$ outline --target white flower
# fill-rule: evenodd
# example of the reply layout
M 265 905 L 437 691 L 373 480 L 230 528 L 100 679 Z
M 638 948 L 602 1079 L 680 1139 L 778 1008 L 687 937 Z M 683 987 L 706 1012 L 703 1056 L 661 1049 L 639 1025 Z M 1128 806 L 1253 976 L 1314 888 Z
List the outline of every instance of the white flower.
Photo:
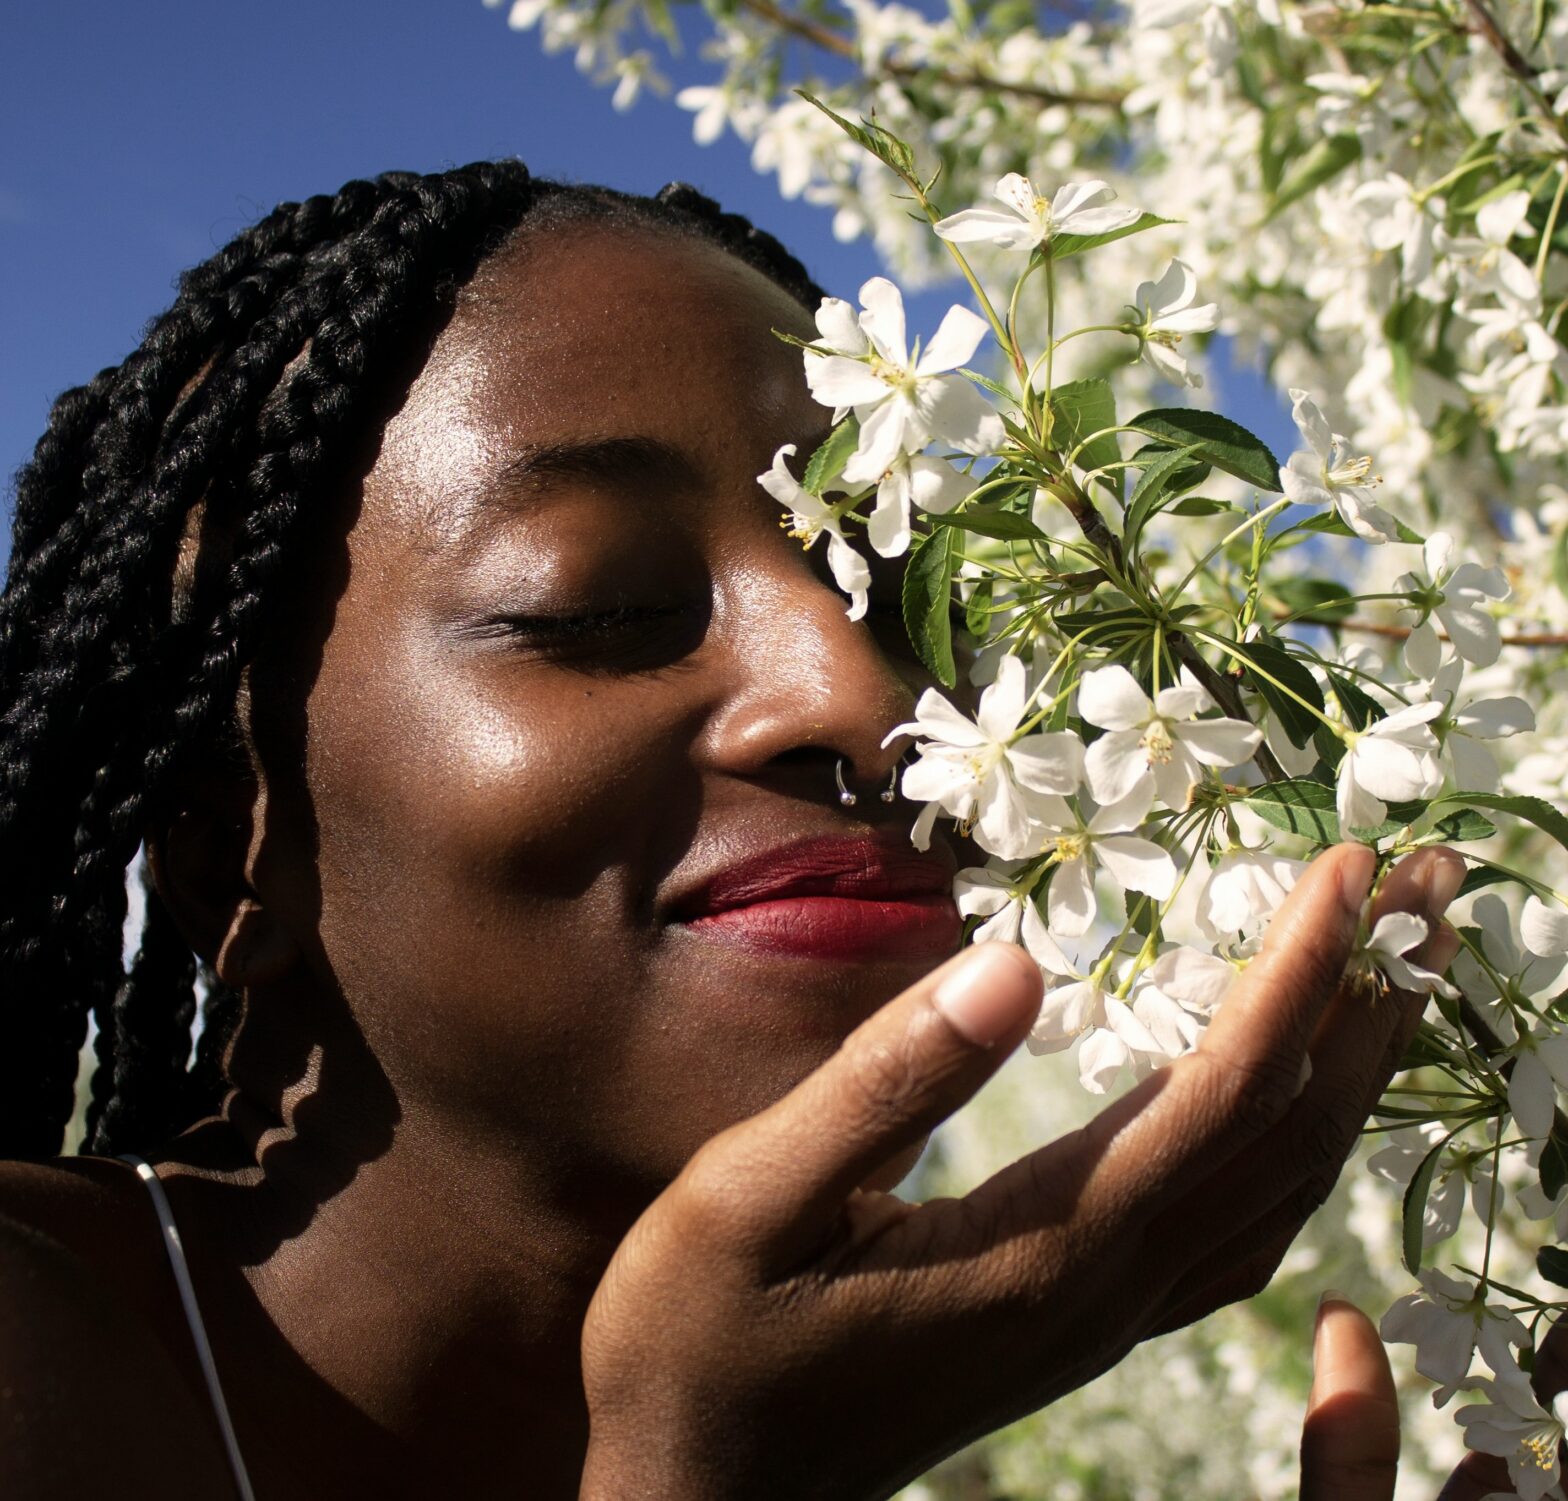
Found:
M 1493 1168 L 1494 1151 L 1490 1145 L 1471 1147 L 1450 1136 L 1440 1151 L 1423 1211 L 1423 1247 L 1432 1247 L 1456 1233 L 1463 1213 L 1467 1188 L 1475 1212 L 1484 1223 L 1490 1217 L 1496 1184 Z M 1388 1134 L 1387 1145 L 1369 1158 L 1366 1165 L 1371 1172 L 1405 1191 L 1423 1161 L 1448 1135 L 1448 1128 L 1437 1122 L 1424 1122 Z
M 1373 461 L 1370 456 L 1348 458 L 1346 438 L 1331 431 L 1319 407 L 1305 390 L 1291 388 L 1292 416 L 1309 446 L 1294 453 L 1281 473 L 1282 492 L 1294 503 L 1333 507 L 1354 532 L 1368 542 L 1382 543 L 1394 540 L 1398 533 L 1394 519 L 1371 499 L 1371 488 L 1381 481 L 1371 474 Z
M 1412 640 L 1422 631 L 1436 644 L 1436 634 L 1426 622 L 1434 612 L 1449 637 L 1455 652 L 1473 665 L 1488 666 L 1497 660 L 1502 640 L 1497 622 L 1485 607 L 1485 600 L 1503 600 L 1512 592 L 1500 568 L 1483 568 L 1475 562 L 1453 563 L 1454 542 L 1450 533 L 1434 532 L 1422 547 L 1425 571 L 1402 574 L 1393 587 L 1416 596 L 1422 619 Z M 1432 671 L 1422 671 L 1419 675 L 1430 678 Z
M 1445 705 L 1435 700 L 1407 706 L 1360 731 L 1344 730 L 1348 747 L 1338 769 L 1337 809 L 1341 830 L 1348 835 L 1353 829 L 1377 826 L 1387 818 L 1386 801 L 1406 801 L 1433 796 L 1442 786 L 1442 770 L 1437 757 L 1438 741 L 1428 722 L 1442 714 Z
M 1033 1054 L 1059 1052 L 1081 1038 L 1078 1060 L 1081 1085 L 1090 1093 L 1105 1094 L 1124 1065 L 1140 1073 L 1168 1058 L 1160 1043 L 1129 1002 L 1120 998 L 1097 971 L 1097 977 L 1077 978 L 1048 989 L 1026 1045 Z
M 1509 1108 L 1522 1135 L 1531 1140 L 1541 1140 L 1549 1135 L 1553 1125 L 1557 1091 L 1568 1086 L 1568 1035 L 1544 1019 L 1538 1019 L 1507 1051 L 1515 1061 L 1508 1083 Z
M 1429 685 L 1429 697 L 1442 703 L 1444 712 L 1430 723 L 1444 755 L 1453 767 L 1456 784 L 1463 790 L 1493 792 L 1499 783 L 1498 763 L 1484 741 L 1506 737 L 1535 728 L 1534 710 L 1522 699 L 1513 695 L 1469 702 L 1456 707 L 1462 669 L 1461 659 L 1454 655 L 1439 667 Z M 1415 671 L 1427 644 L 1423 642 L 1412 648 L 1413 636 L 1406 646 L 1405 658 Z
M 1442 223 L 1442 200 L 1418 199 L 1410 182 L 1396 172 L 1388 172 L 1382 177 L 1362 184 L 1351 194 L 1350 203 L 1364 213 L 1366 238 L 1374 248 L 1384 251 L 1398 249 L 1401 254 L 1401 273 L 1407 285 L 1414 287 L 1426 280 L 1432 269 L 1434 238 Z
M 1520 921 L 1520 933 L 1526 947 L 1531 953 L 1544 957 L 1568 957 L 1568 913 L 1559 907 L 1548 907 L 1539 897 L 1532 894 L 1526 899 Z
M 1152 780 L 1143 782 L 1125 799 L 1099 808 L 1087 822 L 1064 803 L 1059 806 L 1066 816 L 1047 836 L 1045 845 L 1055 867 L 1047 898 L 1048 925 L 1054 931 L 1073 937 L 1086 931 L 1093 923 L 1096 907 L 1093 885 L 1095 869 L 1102 864 L 1122 886 L 1164 901 L 1172 895 L 1179 876 L 1171 855 L 1152 841 L 1132 835 L 1150 810 L 1154 788 Z
M 844 479 L 853 484 L 878 482 L 901 455 L 917 452 L 935 437 L 967 452 L 981 453 L 1000 446 L 1006 433 L 999 418 L 970 380 L 949 373 L 969 362 L 989 327 L 981 317 L 959 306 L 950 307 L 929 344 L 913 359 L 908 348 L 902 293 L 887 278 L 873 277 L 862 286 L 859 324 L 871 347 L 864 357 L 806 352 L 806 378 L 814 399 L 840 413 L 853 408 L 860 423 L 859 446 L 844 467 Z M 830 314 L 834 339 L 842 337 L 842 317 L 836 308 Z
M 1046 244 L 1059 235 L 1099 235 L 1128 227 L 1140 218 L 1139 209 L 1101 207 L 1116 195 L 1103 180 L 1064 184 L 1049 201 L 1037 193 L 1029 179 L 1017 173 L 1008 173 L 997 182 L 994 193 L 1005 209 L 969 208 L 942 219 L 934 227 L 937 235 L 957 243 L 988 241 L 1004 249 L 1029 248 Z
M 1015 737 L 1027 707 L 1025 664 L 1014 654 L 1000 660 L 995 682 L 983 691 L 974 721 L 963 715 L 936 690 L 927 689 L 916 705 L 916 719 L 891 731 L 884 744 L 906 733 L 924 737 L 918 748 L 919 758 L 903 775 L 903 795 L 928 804 L 917 819 L 912 835 L 917 848 L 927 848 L 935 817 L 941 811 L 965 824 L 973 824 L 978 842 L 990 852 L 1009 859 L 1031 852 L 1036 824 L 1030 803 L 1044 807 L 1075 790 L 1081 781 L 1083 748 L 1076 736 L 1063 731 Z
M 1568 1392 L 1557 1394 L 1549 1414 L 1536 1400 L 1528 1378 L 1516 1367 L 1498 1371 L 1496 1380 L 1480 1380 L 1474 1384 L 1492 1400 L 1462 1408 L 1454 1415 L 1465 1430 L 1465 1442 L 1470 1449 L 1506 1458 L 1510 1480 L 1520 1501 L 1543 1501 L 1559 1480 L 1559 1450 L 1568 1416 Z
M 1501 1307 L 1485 1303 L 1484 1291 L 1432 1268 L 1420 1273 L 1421 1292 L 1409 1294 L 1396 1301 L 1380 1321 L 1380 1333 L 1385 1342 L 1415 1344 L 1417 1371 L 1444 1389 L 1433 1398 L 1440 1407 L 1453 1395 L 1453 1389 L 1466 1381 L 1477 1348 L 1492 1370 L 1500 1374 L 1515 1367 L 1508 1347 L 1529 1348 L 1530 1336 L 1518 1318 Z
M 867 524 L 867 536 L 874 550 L 882 557 L 897 557 L 908 549 L 911 539 L 911 507 L 927 513 L 941 514 L 952 510 L 970 493 L 976 482 L 945 459 L 922 455 L 906 455 L 894 460 L 878 484 L 876 506 Z
M 1083 719 L 1108 731 L 1088 748 L 1085 767 L 1087 780 L 1098 803 L 1117 803 L 1147 779 L 1167 806 L 1179 810 L 1186 807 L 1194 785 L 1203 778 L 1202 766 L 1227 767 L 1247 760 L 1262 740 L 1261 730 L 1243 721 L 1225 718 L 1199 720 L 1193 717 L 1214 706 L 1208 694 L 1184 669 L 1181 684 L 1160 690 L 1152 703 L 1126 668 L 1115 664 L 1086 672 L 1079 686 L 1078 710 Z
M 1227 849 L 1213 869 L 1197 899 L 1196 920 L 1204 936 L 1217 941 L 1222 935 L 1253 932 L 1267 922 L 1305 869 L 1305 862 L 1278 855 L 1273 850 Z
M 1436 234 L 1437 247 L 1458 270 L 1462 289 L 1462 304 L 1478 297 L 1493 296 L 1522 310 L 1536 310 L 1540 303 L 1540 287 L 1529 267 L 1507 247 L 1525 221 L 1530 201 L 1529 191 L 1520 190 L 1506 194 L 1476 211 L 1477 237 L 1452 236 L 1439 229 Z M 1469 306 L 1460 307 L 1469 316 Z
M 1019 886 L 1015 877 L 1028 866 L 1022 861 L 994 861 L 987 867 L 971 867 L 958 871 L 954 881 L 954 896 L 958 909 L 964 916 L 981 916 L 987 919 L 973 934 L 971 942 L 1001 941 L 1016 943 L 1020 942 L 1046 973 L 1059 977 L 1073 976 L 1074 969 L 1047 930 L 1031 897 L 1030 886 Z
M 851 598 L 850 620 L 860 620 L 867 611 L 870 582 L 869 566 L 843 536 L 837 508 L 805 490 L 788 470 L 783 460 L 796 452 L 795 444 L 785 444 L 776 452 L 771 470 L 757 477 L 762 487 L 792 514 L 789 520 L 790 535 L 799 538 L 808 549 L 824 532 L 828 537 L 828 563 L 835 581 Z
M 1353 953 L 1349 967 L 1367 976 L 1380 971 L 1394 987 L 1411 993 L 1428 993 L 1434 991 L 1448 998 L 1458 998 L 1459 991 L 1446 980 L 1404 956 L 1425 941 L 1430 931 L 1427 919 L 1408 912 L 1391 912 L 1380 917 L 1368 936 Z
M 1186 333 L 1212 331 L 1218 323 L 1218 306 L 1212 303 L 1191 307 L 1197 288 L 1196 278 L 1191 268 L 1180 259 L 1174 259 L 1158 282 L 1142 282 L 1136 290 L 1134 301 L 1143 318 L 1138 326 L 1130 330 L 1140 338 L 1140 356 L 1159 374 L 1168 380 L 1194 387 L 1202 387 L 1203 376 L 1191 370 L 1176 348 Z

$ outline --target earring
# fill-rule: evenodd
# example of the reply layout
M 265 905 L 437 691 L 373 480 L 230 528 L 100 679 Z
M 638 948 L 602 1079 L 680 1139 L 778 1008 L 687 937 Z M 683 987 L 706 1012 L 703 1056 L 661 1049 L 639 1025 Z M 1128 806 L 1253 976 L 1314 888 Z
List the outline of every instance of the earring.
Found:
M 892 804 L 897 799 L 897 788 L 898 768 L 896 764 L 890 775 L 890 780 L 888 785 L 879 795 L 882 802 L 886 804 Z
M 857 801 L 857 795 L 847 788 L 843 775 L 843 759 L 839 758 L 835 765 L 835 778 L 839 792 L 839 802 L 846 807 L 853 807 Z

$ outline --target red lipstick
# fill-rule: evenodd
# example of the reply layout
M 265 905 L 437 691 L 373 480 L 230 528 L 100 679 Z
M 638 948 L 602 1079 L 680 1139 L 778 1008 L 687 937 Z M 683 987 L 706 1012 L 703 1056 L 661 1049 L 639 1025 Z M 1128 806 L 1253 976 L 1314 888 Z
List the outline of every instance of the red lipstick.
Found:
M 952 897 L 953 865 L 941 854 L 866 838 L 824 837 L 797 842 L 749 857 L 720 871 L 678 905 L 677 919 L 692 933 L 756 952 L 841 961 L 941 958 L 957 950 L 963 924 Z

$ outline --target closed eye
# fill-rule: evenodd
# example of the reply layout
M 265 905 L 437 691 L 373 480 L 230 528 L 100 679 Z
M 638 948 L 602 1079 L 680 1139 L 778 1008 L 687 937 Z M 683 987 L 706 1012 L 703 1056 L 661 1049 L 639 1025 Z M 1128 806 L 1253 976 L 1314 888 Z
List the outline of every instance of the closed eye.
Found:
M 486 622 L 476 634 L 509 642 L 528 655 L 579 671 L 611 673 L 649 671 L 673 663 L 694 650 L 705 634 L 707 615 L 690 607 L 621 605 L 610 609 L 550 615 L 501 615 Z

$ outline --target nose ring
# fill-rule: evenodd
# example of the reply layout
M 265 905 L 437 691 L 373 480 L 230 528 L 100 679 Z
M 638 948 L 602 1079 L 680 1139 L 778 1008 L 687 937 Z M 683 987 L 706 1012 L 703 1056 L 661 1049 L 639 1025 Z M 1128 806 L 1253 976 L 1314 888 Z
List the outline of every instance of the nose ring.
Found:
M 835 779 L 839 794 L 839 802 L 846 807 L 855 806 L 858 800 L 857 795 L 847 787 L 843 773 L 843 758 L 837 758 L 835 765 Z M 897 799 L 897 766 L 891 770 L 888 786 L 880 792 L 879 799 L 889 805 Z

